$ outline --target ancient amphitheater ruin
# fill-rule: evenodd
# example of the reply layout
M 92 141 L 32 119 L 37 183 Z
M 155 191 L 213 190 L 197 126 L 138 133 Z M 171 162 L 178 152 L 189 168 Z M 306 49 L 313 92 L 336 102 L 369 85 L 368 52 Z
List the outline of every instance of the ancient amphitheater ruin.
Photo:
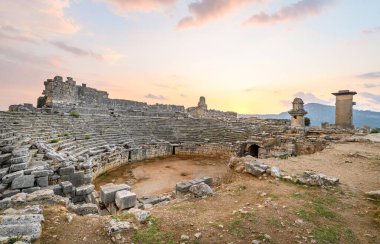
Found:
M 147 222 L 154 226 L 154 208 L 174 204 L 195 201 L 207 201 L 228 191 L 227 176 L 236 177 L 249 177 L 248 183 L 255 179 L 264 190 L 263 181 L 267 184 L 285 184 L 295 188 L 294 183 L 307 186 L 316 186 L 332 190 L 342 181 L 337 171 L 318 173 L 318 167 L 305 169 L 303 174 L 296 174 L 279 166 L 289 159 L 306 157 L 312 154 L 318 155 L 338 142 L 367 143 L 368 129 L 352 129 L 352 97 L 355 92 L 343 91 L 333 94 L 340 98 L 348 95 L 348 103 L 339 101 L 338 121 L 337 126 L 305 127 L 304 122 L 305 111 L 301 99 L 295 98 L 288 120 L 241 118 L 235 113 L 212 110 L 207 107 L 205 98 L 201 97 L 197 106 L 187 109 L 183 106 L 156 104 L 109 98 L 107 92 L 88 87 L 84 84 L 78 86 L 72 77 L 65 81 L 59 76 L 44 82 L 43 96 L 39 97 L 35 108 L 32 104 L 11 105 L 8 112 L 0 112 L 0 180 L 0 207 L 3 211 L 1 217 L 0 240 L 5 243 L 42 241 L 40 243 L 102 243 L 106 241 L 124 243 L 199 243 L 239 243 L 239 239 L 246 243 L 249 238 L 256 243 L 273 241 L 275 243 L 294 242 L 294 238 L 281 242 L 281 235 L 273 240 L 275 234 L 242 232 L 211 221 L 210 228 L 215 224 L 219 234 L 207 236 L 207 231 L 200 228 L 168 238 L 150 232 L 151 240 L 145 240 L 138 235 Z M 125 166 L 144 161 L 171 157 L 181 158 L 212 158 L 225 164 L 199 174 L 194 178 L 181 171 L 184 180 L 172 185 L 171 191 L 148 196 L 139 194 L 138 187 L 127 181 L 97 181 L 102 177 Z M 51 231 L 49 225 L 54 226 L 53 216 L 48 217 L 42 211 L 47 206 L 63 206 L 66 210 L 77 215 L 93 215 L 108 219 L 84 220 L 105 223 L 104 239 L 84 235 L 74 240 Z M 298 243 L 311 243 L 319 239 L 311 232 L 300 236 Z M 230 172 L 219 178 L 209 174 L 217 168 L 226 166 Z M 61 228 L 70 224 L 73 215 L 68 214 L 66 219 L 58 221 Z M 376 229 L 375 225 L 368 234 L 373 243 L 380 240 L 373 234 Z M 117 217 L 125 213 L 132 214 L 136 219 L 123 220 Z M 154 182 L 159 185 L 169 180 L 158 174 Z M 241 216 L 249 216 L 250 212 L 239 206 Z M 306 220 L 298 217 L 294 226 L 302 225 Z M 285 219 L 273 225 L 281 229 Z M 375 176 L 373 188 L 380 186 Z M 191 227 L 177 226 L 183 232 Z M 267 194 L 260 191 L 258 198 L 263 197 Z M 265 203 L 272 206 L 273 198 Z M 321 191 L 321 188 L 310 188 L 314 191 Z M 304 191 L 305 187 L 301 187 L 297 192 Z M 344 243 L 346 236 L 339 239 Z

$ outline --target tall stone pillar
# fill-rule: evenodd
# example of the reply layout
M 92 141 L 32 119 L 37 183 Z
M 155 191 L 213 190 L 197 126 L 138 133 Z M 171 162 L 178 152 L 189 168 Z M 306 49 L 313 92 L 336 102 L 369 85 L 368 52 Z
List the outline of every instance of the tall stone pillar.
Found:
M 336 96 L 336 112 L 335 125 L 338 127 L 348 129 L 352 129 L 354 128 L 353 123 L 353 105 L 356 105 L 353 101 L 353 96 L 357 94 L 356 92 L 347 90 L 340 90 L 340 91 L 336 93 L 331 93 Z

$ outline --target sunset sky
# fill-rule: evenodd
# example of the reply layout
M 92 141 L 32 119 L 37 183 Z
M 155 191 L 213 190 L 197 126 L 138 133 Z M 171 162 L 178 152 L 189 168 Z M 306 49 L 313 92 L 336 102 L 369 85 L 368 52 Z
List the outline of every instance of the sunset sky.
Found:
M 190 106 L 196 105 L 200 96 L 206 97 L 209 108 L 235 111 L 241 113 L 277 113 L 290 109 L 290 102 L 296 96 L 303 98 L 305 102 L 316 102 L 333 105 L 335 97 L 330 93 L 348 89 L 358 91 L 356 108 L 380 111 L 380 0 L 152 0 L 0 0 L 0 110 L 7 110 L 9 104 L 34 103 L 43 90 L 43 81 L 56 75 L 73 77 L 77 84 L 85 83 L 90 87 L 108 91 L 111 98 L 119 98 L 156 103 L 166 103 Z

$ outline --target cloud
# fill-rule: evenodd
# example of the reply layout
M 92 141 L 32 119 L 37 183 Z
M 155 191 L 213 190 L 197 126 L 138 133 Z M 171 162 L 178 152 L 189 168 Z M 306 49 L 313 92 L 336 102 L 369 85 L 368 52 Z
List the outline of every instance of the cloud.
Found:
M 360 97 L 361 96 L 365 98 L 369 99 L 369 101 L 377 104 L 380 103 L 380 95 L 378 95 L 366 92 L 362 92 L 364 93 L 360 93 Z
M 77 56 L 84 57 L 86 56 L 94 58 L 100 60 L 104 61 L 111 62 L 117 61 L 123 57 L 124 56 L 110 49 L 105 50 L 103 54 L 100 54 L 95 52 L 91 50 L 87 50 L 73 46 L 57 41 L 52 41 L 49 43 L 65 51 Z
M 94 52 L 90 50 L 86 50 L 76 47 L 68 45 L 62 42 L 56 41 L 52 41 L 49 43 L 65 51 L 75 55 L 78 56 L 88 56 L 93 57 L 97 59 L 103 60 L 103 56 Z
M 335 0 L 302 0 L 295 3 L 284 7 L 272 14 L 270 14 L 263 12 L 254 15 L 245 22 L 244 21 L 243 25 L 268 24 L 272 24 L 287 21 L 298 19 L 309 16 L 317 15 L 321 14 L 326 7 L 331 4 L 335 2 Z
M 379 79 L 380 77 L 380 72 L 368 72 L 370 73 L 366 73 L 358 75 L 357 77 L 363 79 Z
M 234 10 L 244 4 L 257 2 L 255 3 L 265 2 L 262 0 L 204 0 L 191 3 L 187 6 L 191 15 L 184 18 L 179 21 L 177 28 L 180 29 L 200 26 L 206 23 L 215 19 L 221 18 L 229 14 Z
M 376 34 L 380 33 L 380 26 L 379 26 L 369 29 L 363 31 L 364 34 Z
M 156 10 L 173 5 L 178 1 L 176 0 L 102 0 L 102 1 L 107 3 L 107 4 L 111 5 L 111 9 L 116 13 L 119 14 L 124 11 L 133 11 L 148 12 Z
M 29 35 L 11 26 L 0 26 L 0 40 L 4 40 L 5 39 L 18 41 L 22 42 L 37 43 L 38 40 L 34 37 L 31 35 Z
M 29 51 L 30 52 L 25 52 L 14 49 L 13 48 L 5 47 L 0 46 L 0 60 L 2 60 L 8 63 L 19 64 L 25 64 L 40 68 L 43 67 L 43 68 L 60 67 L 60 66 L 63 62 L 63 61 L 60 57 L 54 56 L 40 56 L 36 55 Z
M 313 94 L 311 93 L 298 92 L 293 95 L 294 97 L 298 97 L 302 99 L 305 103 L 313 103 L 328 104 L 332 103 L 334 100 L 334 98 L 332 98 L 328 100 L 324 100 L 320 99 Z
M 167 100 L 167 98 L 161 95 L 157 95 L 149 94 L 145 96 L 145 98 L 157 100 Z
M 64 10 L 70 6 L 70 0 L 18 0 L 16 1 L 0 1 L 0 21 L 2 30 L 7 29 L 7 27 L 12 26 L 18 32 L 18 36 L 31 37 L 39 39 L 43 38 L 47 38 L 56 34 L 69 34 L 74 33 L 80 30 L 80 27 L 64 14 Z M 8 27 L 8 37 L 13 37 L 9 35 L 10 29 Z
M 366 88 L 373 88 L 380 87 L 380 84 L 370 83 L 366 83 L 362 85 Z

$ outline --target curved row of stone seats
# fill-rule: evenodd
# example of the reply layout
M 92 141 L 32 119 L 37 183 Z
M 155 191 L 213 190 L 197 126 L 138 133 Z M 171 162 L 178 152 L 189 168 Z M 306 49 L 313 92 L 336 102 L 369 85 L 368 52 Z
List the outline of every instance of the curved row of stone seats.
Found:
M 82 116 L 78 118 L 73 118 L 70 116 L 48 115 L 40 115 L 38 116 L 31 116 L 30 118 L 23 116 L 25 122 L 16 124 L 10 123 L 10 127 L 26 135 L 31 136 L 32 139 L 38 139 L 47 141 L 56 137 L 61 133 L 68 133 L 70 138 L 74 137 L 77 138 L 81 135 L 86 134 L 91 134 L 88 136 L 107 137 L 107 143 L 112 142 L 112 136 L 119 136 L 120 134 L 133 139 L 138 144 L 148 143 L 152 140 L 166 140 L 174 143 L 183 142 L 203 142 L 206 140 L 212 142 L 232 142 L 238 140 L 243 140 L 248 137 L 247 128 L 236 129 L 240 126 L 231 126 L 225 122 L 220 121 L 213 119 L 198 119 L 188 118 L 184 119 L 149 117 L 124 117 L 122 116 L 115 118 L 108 116 Z M 71 147 L 77 143 L 69 141 Z M 19 116 L 9 116 L 17 120 Z M 87 132 L 91 130 L 94 134 Z M 56 145 L 60 146 L 63 142 Z M 29 124 L 28 128 L 25 124 Z

